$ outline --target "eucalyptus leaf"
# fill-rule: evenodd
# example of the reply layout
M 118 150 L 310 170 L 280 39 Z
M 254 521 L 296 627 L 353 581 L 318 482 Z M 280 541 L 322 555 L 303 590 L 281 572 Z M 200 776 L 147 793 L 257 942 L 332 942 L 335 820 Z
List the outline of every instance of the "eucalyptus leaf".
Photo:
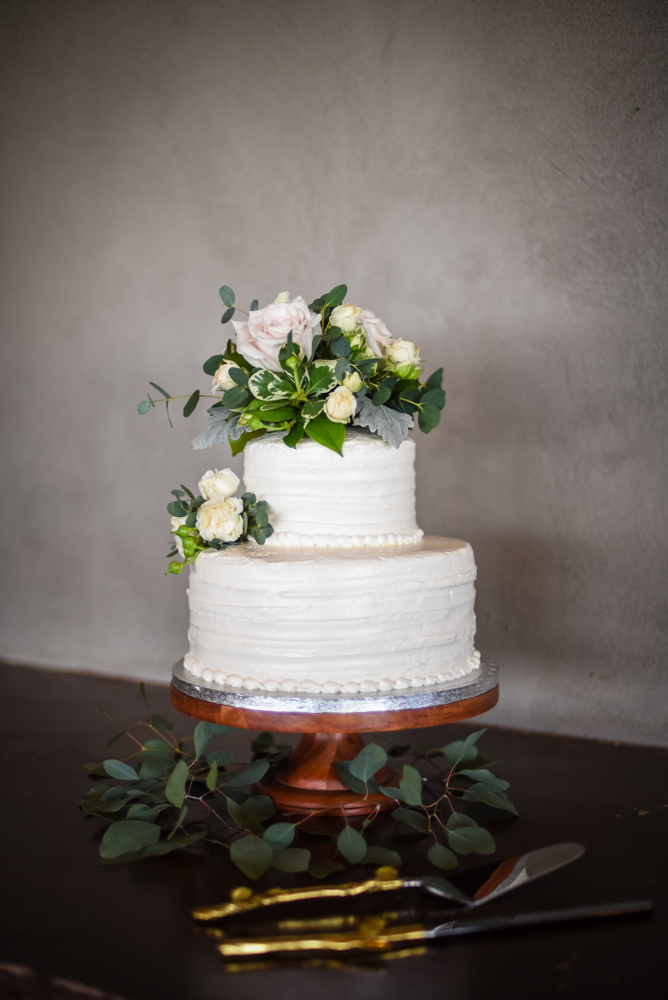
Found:
M 295 828 L 294 824 L 280 822 L 267 827 L 264 833 L 264 838 L 274 850 L 283 850 L 290 846 L 294 838 Z
M 248 877 L 252 879 L 258 879 L 269 867 L 273 859 L 273 850 L 267 842 L 259 837 L 252 835 L 244 837 L 233 842 L 230 849 L 230 857 L 234 864 Z
M 341 336 L 330 343 L 330 351 L 335 357 L 339 357 L 347 359 L 350 358 L 351 352 L 351 347 L 349 342 L 345 336 Z
M 518 812 L 516 808 L 503 791 L 487 783 L 476 783 L 465 792 L 463 797 L 465 801 L 477 800 L 493 808 L 503 809 L 517 816 Z
M 446 830 L 450 831 L 460 829 L 464 827 L 477 827 L 478 825 L 476 821 L 471 817 L 463 813 L 453 812 L 449 817 L 446 823 Z
M 427 380 L 425 384 L 425 389 L 430 390 L 436 388 L 440 388 L 442 384 L 443 372 L 443 368 L 440 368 L 430 376 Z
M 110 759 L 104 761 L 103 765 L 105 772 L 110 776 L 122 780 L 138 780 L 139 776 L 133 767 L 119 760 Z
M 403 770 L 403 776 L 400 782 L 400 788 L 404 796 L 404 800 L 407 804 L 412 806 L 421 805 L 422 801 L 422 781 L 420 773 L 410 765 L 404 765 Z
M 155 713 L 150 716 L 151 725 L 155 728 L 160 730 L 171 731 L 174 727 L 174 725 L 162 715 L 158 713 Z
M 183 409 L 183 416 L 187 418 L 190 416 L 195 409 L 199 401 L 200 395 L 199 390 L 195 390 L 189 398 L 186 403 Z
M 367 396 L 357 400 L 357 418 L 360 426 L 367 427 L 371 432 L 376 433 L 387 443 L 398 449 L 414 424 L 412 417 L 407 414 L 399 412 L 383 405 L 375 406 Z
M 458 866 L 458 858 L 443 845 L 439 843 L 435 843 L 430 848 L 428 852 L 428 857 L 432 864 L 439 868 L 446 870 L 450 870 Z
M 235 302 L 235 294 L 233 290 L 227 285 L 223 285 L 219 290 L 219 294 L 224 304 L 229 307 L 233 306 Z
M 185 786 L 189 773 L 188 766 L 184 760 L 180 760 L 176 765 L 168 780 L 165 792 L 167 798 L 170 803 L 178 808 L 182 807 L 185 796 Z
M 454 759 L 455 767 L 461 761 L 466 761 L 472 749 L 477 741 L 486 731 L 485 729 L 470 734 L 463 742 L 452 743 L 443 747 L 444 754 L 450 759 Z M 458 749 L 457 756 L 454 756 L 456 746 Z M 475 747 L 476 752 L 473 757 L 477 756 L 478 751 Z
M 344 866 L 340 863 L 335 861 L 322 861 L 312 863 L 308 869 L 308 874 L 317 879 L 321 879 L 335 872 L 344 870 Z
M 373 778 L 369 779 L 366 783 L 351 772 L 351 761 L 341 761 L 334 763 L 337 770 L 341 779 L 355 794 L 366 795 L 368 791 L 376 792 L 377 786 Z
M 271 867 L 287 872 L 303 872 L 307 870 L 309 866 L 311 858 L 311 854 L 309 850 L 301 848 L 288 848 L 281 850 L 275 850 L 274 856 L 272 862 Z
M 251 395 L 247 388 L 239 386 L 235 386 L 227 390 L 223 393 L 222 399 L 223 405 L 232 409 L 241 409 L 251 401 Z
M 164 855 L 176 850 L 182 849 L 190 845 L 204 837 L 208 831 L 202 830 L 194 833 L 175 836 L 170 840 L 161 840 L 146 849 L 143 853 L 143 858 Z
M 418 414 L 418 422 L 420 429 L 423 433 L 428 433 L 439 424 L 441 417 L 441 412 L 438 407 L 430 403 L 424 403 Z
M 137 411 L 140 415 L 142 415 L 148 412 L 151 407 L 151 402 L 148 400 L 143 400 L 138 404 Z
M 456 829 L 448 829 L 447 834 L 449 846 L 460 854 L 492 854 L 495 850 L 495 841 L 488 831 L 478 826 L 463 826 Z
M 246 798 L 243 804 L 245 810 L 259 822 L 262 823 L 271 818 L 275 815 L 275 808 L 271 797 L 266 795 L 250 796 Z
M 172 755 L 158 753 L 154 753 L 145 757 L 141 765 L 139 773 L 139 777 L 143 779 L 156 778 L 164 776 L 167 771 L 175 766 L 175 762 Z
M 374 864 L 384 866 L 390 866 L 396 868 L 400 868 L 402 861 L 400 856 L 396 851 L 380 846 L 370 846 L 362 860 L 364 864 Z
M 231 798 L 226 798 L 226 807 L 230 816 L 240 829 L 261 837 L 264 835 L 264 829 L 260 823 L 251 813 L 246 811 L 245 804 L 241 805 L 237 803 Z
M 350 764 L 350 773 L 361 780 L 366 783 L 379 770 L 385 765 L 387 759 L 387 755 L 383 748 L 378 745 L 373 743 L 368 743 L 360 752 Z
M 251 303 L 249 311 L 251 312 L 256 311 L 257 311 L 259 306 L 259 302 L 258 299 L 253 299 Z
M 216 735 L 223 736 L 239 731 L 233 727 L 207 722 L 200 722 L 195 729 L 194 734 L 194 741 L 195 757 L 198 758 L 202 756 L 211 738 Z
M 152 806 L 143 802 L 137 802 L 131 806 L 127 815 L 128 819 L 139 820 L 152 823 L 156 820 L 160 812 L 163 807 Z
M 230 787 L 239 786 L 244 786 L 253 784 L 262 778 L 270 766 L 268 761 L 264 760 L 258 760 L 247 766 L 234 771 L 228 771 L 219 777 L 220 783 Z
M 106 830 L 100 845 L 100 854 L 102 858 L 114 858 L 143 848 L 156 843 L 160 836 L 160 828 L 154 824 L 140 820 L 129 819 L 115 822 Z
M 233 318 L 235 311 L 235 307 L 229 307 L 223 314 L 220 322 L 224 324 L 228 322 Z
M 405 801 L 403 793 L 401 789 L 397 787 L 379 785 L 379 791 L 387 797 L 391 799 L 395 799 L 401 801 Z
M 429 822 L 427 817 L 424 813 L 400 807 L 392 811 L 391 815 L 395 819 L 408 825 L 422 833 L 429 833 Z
M 431 404 L 436 406 L 439 410 L 443 408 L 445 404 L 445 391 L 441 388 L 433 388 L 423 393 L 420 398 L 420 402 L 423 404 Z
M 351 826 L 347 824 L 337 837 L 337 847 L 340 852 L 349 862 L 354 864 L 360 862 L 364 857 L 367 851 L 367 845 L 363 835 Z
M 509 788 L 509 782 L 499 778 L 490 771 L 484 768 L 478 768 L 476 769 L 463 769 L 457 772 L 477 782 L 484 782 L 493 786 L 501 790 L 505 790 Z
M 148 383 L 161 393 L 166 399 L 170 399 L 170 394 L 165 390 L 154 382 Z
M 216 785 L 218 773 L 218 765 L 216 760 L 214 760 L 211 765 L 210 769 L 206 777 L 206 786 L 209 791 L 214 791 Z
M 217 764 L 219 769 L 233 762 L 234 758 L 233 754 L 228 751 L 213 751 L 207 755 L 206 760 L 210 767 L 215 761 Z
M 203 368 L 204 373 L 210 376 L 214 376 L 216 372 L 225 359 L 221 353 L 210 358 L 204 363 Z
M 334 287 L 324 298 L 324 305 L 333 308 L 343 303 L 348 290 L 346 284 L 341 284 Z

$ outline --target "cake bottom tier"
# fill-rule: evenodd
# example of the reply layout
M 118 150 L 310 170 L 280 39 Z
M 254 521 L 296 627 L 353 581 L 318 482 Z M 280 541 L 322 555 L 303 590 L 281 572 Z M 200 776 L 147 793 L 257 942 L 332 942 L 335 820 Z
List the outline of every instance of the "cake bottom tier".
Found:
M 191 570 L 189 594 L 190 608 L 189 650 L 184 660 L 185 669 L 201 681 L 250 690 L 349 693 L 401 690 L 437 684 L 464 675 L 478 666 L 481 657 L 474 649 L 475 622 L 474 607 L 476 567 L 469 543 L 428 535 L 415 545 L 362 549 L 305 549 L 278 550 L 251 543 L 200 555 Z

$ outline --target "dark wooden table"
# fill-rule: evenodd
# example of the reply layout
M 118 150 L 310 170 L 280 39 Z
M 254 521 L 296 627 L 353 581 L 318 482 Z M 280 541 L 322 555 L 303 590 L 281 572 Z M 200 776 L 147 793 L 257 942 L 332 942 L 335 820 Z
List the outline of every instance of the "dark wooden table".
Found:
M 489 729 L 483 746 L 499 763 L 498 772 L 507 779 L 521 819 L 502 822 L 495 832 L 500 858 L 559 841 L 581 841 L 588 851 L 582 860 L 487 907 L 489 914 L 649 897 L 657 903 L 655 915 L 452 940 L 431 945 L 423 955 L 402 959 L 293 963 L 241 972 L 225 966 L 210 941 L 194 933 L 191 908 L 228 899 L 230 887 L 247 881 L 219 854 L 174 855 L 127 865 L 99 866 L 96 839 L 103 824 L 77 810 L 78 798 L 91 783 L 81 766 L 84 761 L 102 759 L 110 729 L 95 707 L 98 703 L 128 722 L 142 716 L 136 683 L 2 666 L 2 886 L 0 963 L 28 966 L 44 977 L 57 976 L 133 1000 L 212 1000 L 216 998 L 291 1000 L 298 997 L 400 1000 L 412 996 L 425 1000 L 551 996 L 623 998 L 663 996 L 666 940 L 668 824 L 668 754 L 662 751 Z M 470 732 L 471 723 L 391 736 L 398 742 L 446 742 Z M 42 996 L 21 979 L 0 970 L 0 998 Z M 150 687 L 152 709 L 174 718 L 167 687 Z M 297 884 L 300 877 L 274 871 L 256 886 Z M 345 879 L 369 877 L 369 868 L 348 870 Z M 179 731 L 191 732 L 191 720 L 181 719 Z

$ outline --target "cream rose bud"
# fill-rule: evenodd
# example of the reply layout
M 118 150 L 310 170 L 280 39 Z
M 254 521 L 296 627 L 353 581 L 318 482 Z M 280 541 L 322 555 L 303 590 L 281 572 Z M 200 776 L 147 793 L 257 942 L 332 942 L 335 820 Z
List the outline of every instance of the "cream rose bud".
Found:
M 196 524 L 199 532 L 203 539 L 210 541 L 217 538 L 225 542 L 234 542 L 243 534 L 243 502 L 240 498 L 234 497 L 229 498 L 217 497 L 207 501 L 199 507 L 196 517 Z
M 385 347 L 385 357 L 393 364 L 397 367 L 416 364 L 421 360 L 419 356 L 419 348 L 411 342 L 400 339 Z
M 283 292 L 279 293 L 273 303 L 278 304 L 286 303 L 290 301 L 290 294 L 288 290 Z
M 351 333 L 360 325 L 361 321 L 359 318 L 362 310 L 353 304 L 346 303 L 333 308 L 329 321 L 332 327 L 338 327 L 344 333 Z
M 360 389 L 363 383 L 362 379 L 358 372 L 353 372 L 346 375 L 343 380 L 343 386 L 354 393 Z
M 173 532 L 177 530 L 181 525 L 185 524 L 187 517 L 180 517 L 171 516 L 171 531 Z M 173 541 L 178 553 L 182 558 L 184 557 L 183 542 L 181 538 L 177 535 L 173 535 Z
M 350 417 L 354 415 L 356 410 L 356 399 L 351 390 L 342 385 L 336 388 L 326 399 L 324 409 L 327 416 L 331 421 L 341 423 L 347 423 Z
M 222 470 L 208 470 L 199 482 L 198 487 L 200 494 L 206 500 L 212 500 L 216 498 L 227 498 L 232 496 L 236 491 L 239 485 L 240 480 L 230 468 Z
M 212 392 L 217 395 L 221 395 L 229 389 L 233 388 L 237 385 L 230 376 L 230 372 L 234 369 L 241 370 L 239 366 L 232 362 L 225 362 L 219 366 L 213 377 L 212 388 Z

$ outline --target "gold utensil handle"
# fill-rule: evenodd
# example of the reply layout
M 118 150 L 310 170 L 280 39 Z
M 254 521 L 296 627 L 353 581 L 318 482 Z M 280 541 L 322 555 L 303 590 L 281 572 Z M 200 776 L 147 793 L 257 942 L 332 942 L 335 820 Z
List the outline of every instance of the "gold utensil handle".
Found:
M 193 916 L 199 921 L 209 921 L 280 903 L 307 900 L 354 896 L 366 893 L 399 889 L 411 884 L 406 880 L 398 878 L 396 869 L 387 866 L 378 869 L 374 878 L 363 882 L 289 889 L 276 888 L 255 895 L 249 887 L 240 887 L 232 891 L 230 902 L 193 910 Z
M 427 937 L 424 925 L 411 925 L 392 929 L 373 934 L 365 934 L 359 932 L 335 934 L 314 935 L 307 937 L 280 936 L 251 939 L 226 939 L 217 946 L 220 954 L 226 958 L 312 951 L 330 951 L 341 952 L 353 950 L 379 951 L 386 950 L 399 943 L 421 941 Z

